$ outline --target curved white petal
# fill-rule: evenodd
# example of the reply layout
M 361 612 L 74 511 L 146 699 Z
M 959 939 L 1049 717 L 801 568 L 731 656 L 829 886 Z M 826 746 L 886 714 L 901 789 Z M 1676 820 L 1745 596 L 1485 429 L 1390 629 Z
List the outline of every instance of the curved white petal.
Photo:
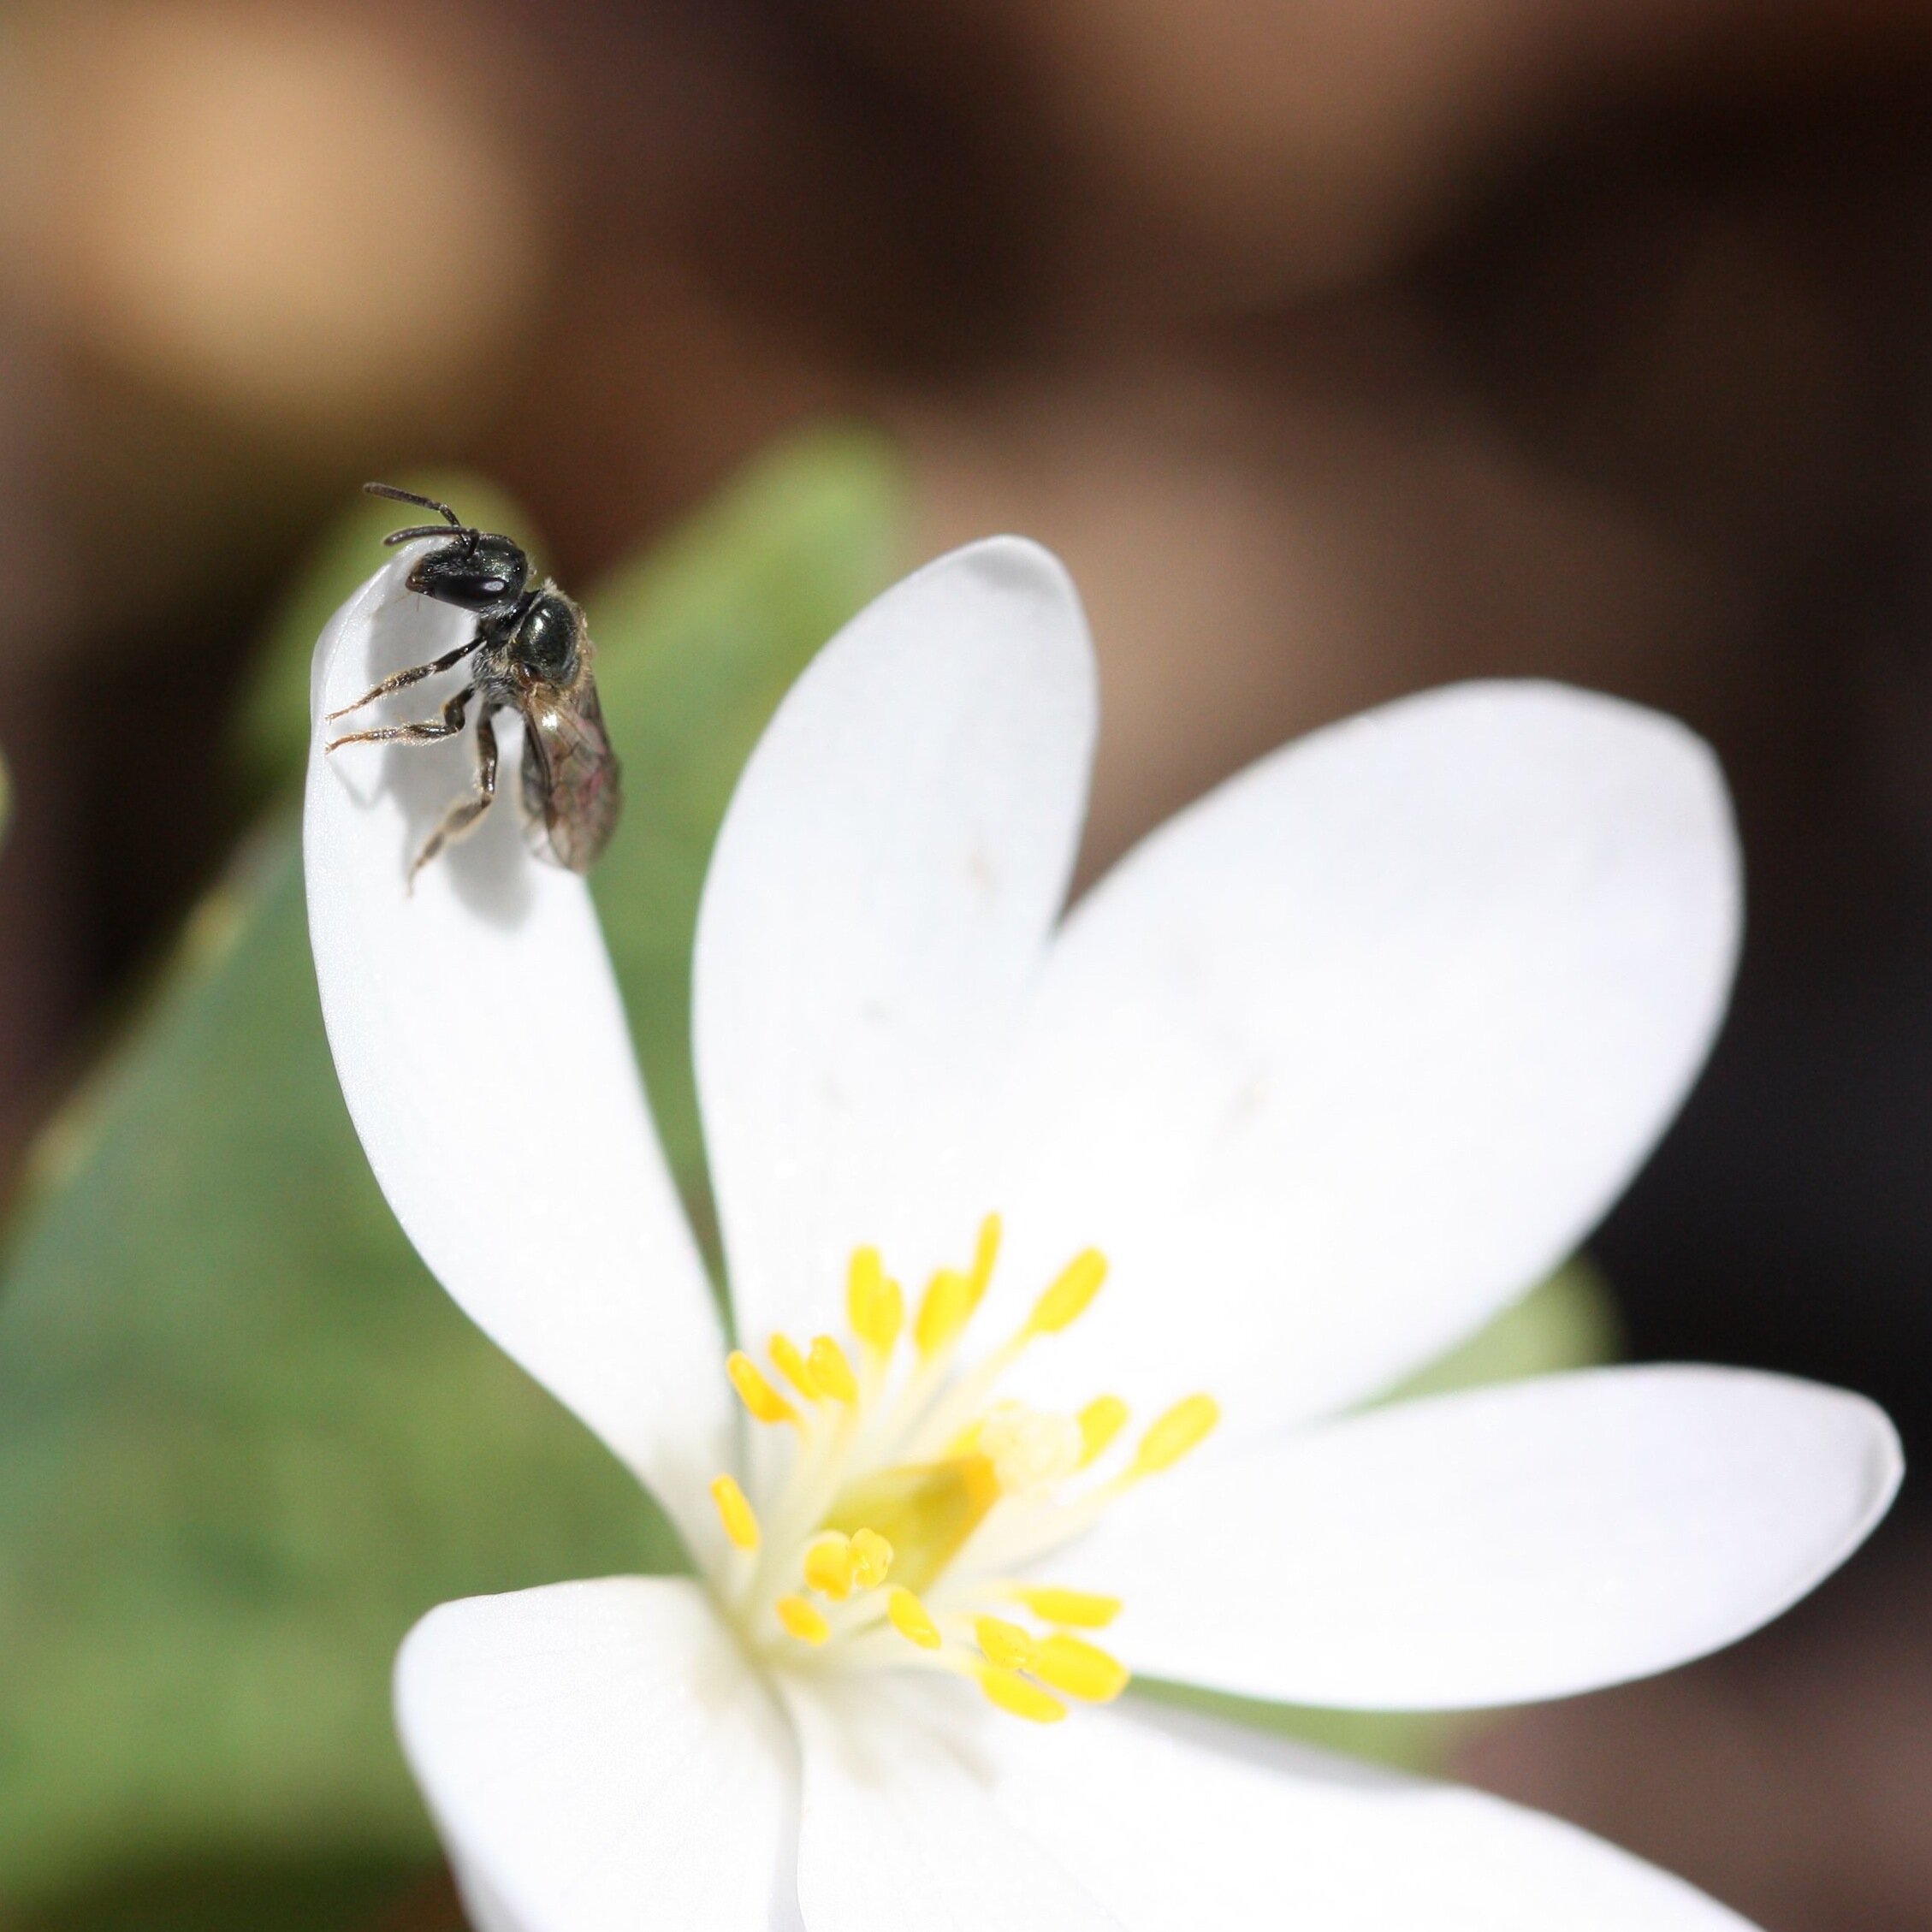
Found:
M 332 725 L 320 720 L 395 669 L 431 659 L 464 641 L 473 619 L 404 589 L 407 554 L 372 578 L 333 619 L 318 642 L 313 676 L 317 726 L 307 781 L 304 833 L 311 936 L 324 1017 L 342 1090 L 374 1170 L 406 1232 L 447 1289 L 479 1325 L 602 1437 L 699 1538 L 710 1532 L 702 1486 L 722 1464 L 728 1411 L 717 1313 L 649 1119 L 607 957 L 584 881 L 527 855 L 516 821 L 517 740 L 505 729 L 506 795 L 472 839 L 430 864 L 409 889 L 407 869 L 430 827 L 472 784 L 470 746 L 353 745 L 325 755 L 323 744 L 353 727 L 433 716 L 459 679 L 443 677 Z
M 1723 1009 L 1738 939 L 1740 883 L 1722 779 L 1704 744 L 1672 720 L 1611 699 L 1546 684 L 1490 683 L 1427 692 L 1317 733 L 1262 761 L 1153 835 L 1074 911 L 1053 951 L 992 1141 L 1006 1156 L 997 1200 L 1010 1212 L 1004 1292 L 1017 1297 L 1088 1242 L 1108 1252 L 1115 1271 L 1074 1347 L 1039 1349 L 1028 1368 L 1040 1390 L 1084 1398 L 1097 1376 L 1152 1399 L 1198 1380 L 1217 1390 L 1236 1427 L 1334 1411 L 1378 1390 L 1444 1349 L 1564 1259 L 1627 1182 L 1700 1066 Z
M 478 1921 L 498 1932 L 635 1932 L 641 1927 L 770 1932 L 796 1922 L 797 1751 L 786 1722 L 696 1585 L 680 1579 L 614 1578 L 444 1604 L 411 1632 L 397 1660 L 395 1702 L 401 1739 Z
M 1123 1502 L 1084 1542 L 1050 1560 L 1053 1577 L 1125 1597 L 1113 1646 L 1138 1671 L 1285 1702 L 1396 1709 L 1474 1707 L 1562 1696 L 1665 1669 L 1743 1637 L 1809 1591 L 1858 1545 L 1888 1507 L 1902 1472 L 1897 1437 L 1882 1413 L 1861 1396 L 1777 1375 L 1670 1366 L 1584 1372 L 1404 1403 L 1175 1470 Z
M 745 769 L 722 827 L 702 898 L 693 975 L 696 1075 L 741 1334 L 756 1342 L 775 1324 L 821 1325 L 837 1314 L 850 1248 L 874 1241 L 909 1275 L 933 1264 L 934 1240 L 948 1240 L 966 1259 L 983 1203 L 964 1196 L 954 1166 L 961 1130 L 1039 958 L 1066 886 L 1081 821 L 1095 721 L 1092 654 L 1074 589 L 1055 559 L 1023 540 L 998 537 L 941 558 L 880 598 L 837 636 L 791 689 Z
M 1119 1923 L 996 1802 L 983 1755 L 975 1747 L 983 1708 L 966 1686 L 874 1677 L 843 1681 L 829 1677 L 795 1681 L 785 1689 L 803 1751 L 803 1802 L 799 1844 L 799 1899 L 807 1932 L 902 1932 L 931 1927 L 951 1932 L 1118 1932 Z
M 1044 1735 L 1014 1726 L 988 1734 L 999 1804 L 1135 1932 L 1746 1932 L 1745 1922 L 1684 1883 L 1573 1828 L 1470 1791 L 1403 1778 L 1229 1725 L 1131 1701 L 1112 1711 L 1083 1712 Z

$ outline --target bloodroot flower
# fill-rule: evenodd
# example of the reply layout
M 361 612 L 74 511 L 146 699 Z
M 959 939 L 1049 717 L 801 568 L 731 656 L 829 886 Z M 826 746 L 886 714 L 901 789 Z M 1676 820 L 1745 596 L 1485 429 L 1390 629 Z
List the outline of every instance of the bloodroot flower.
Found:
M 530 862 L 495 827 L 406 886 L 429 751 L 311 763 L 305 833 L 313 946 L 338 1071 L 376 1176 L 425 1260 L 469 1314 L 602 1437 L 676 1520 L 696 1574 L 566 1583 L 438 1608 L 407 1639 L 396 1679 L 401 1736 L 483 1931 L 816 1932 L 1715 1928 L 1739 1922 L 1683 1885 L 1572 1829 L 1470 1792 L 1392 1776 L 1136 1694 L 1135 1674 L 1270 1699 L 1361 1708 L 1481 1707 L 1571 1693 L 1664 1668 L 1740 1637 L 1805 1594 L 1865 1536 L 1898 1481 L 1894 1434 L 1862 1398 L 1780 1377 L 1704 1367 L 1616 1368 L 1364 1408 L 1485 1322 L 1572 1252 L 1634 1171 L 1692 1080 L 1723 1010 L 1739 919 L 1736 850 L 1721 779 L 1704 746 L 1673 722 L 1618 702 L 1540 684 L 1467 684 L 1396 702 L 1270 756 L 1161 828 L 1064 916 L 1095 730 L 1094 665 L 1071 584 L 1042 550 L 1002 538 L 945 557 L 880 599 L 825 649 L 787 697 L 743 775 L 712 859 L 694 958 L 696 1061 L 738 1347 L 732 1350 L 651 1125 L 591 901 L 578 878 Z M 462 613 L 406 594 L 400 557 L 344 607 L 317 647 L 317 714 L 461 640 Z

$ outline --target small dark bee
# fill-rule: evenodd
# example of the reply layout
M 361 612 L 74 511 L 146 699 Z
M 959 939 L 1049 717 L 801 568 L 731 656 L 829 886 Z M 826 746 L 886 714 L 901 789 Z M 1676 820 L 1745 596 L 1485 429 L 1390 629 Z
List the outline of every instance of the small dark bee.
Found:
M 331 722 L 475 656 L 471 680 L 442 706 L 440 719 L 351 732 L 328 744 L 329 753 L 356 743 L 432 744 L 460 733 L 471 702 L 476 702 L 477 791 L 451 810 L 413 862 L 412 878 L 451 841 L 471 829 L 495 798 L 498 757 L 493 714 L 513 708 L 524 721 L 522 777 L 526 836 L 538 855 L 578 873 L 586 872 L 607 845 L 621 810 L 620 771 L 605 729 L 592 672 L 592 648 L 582 611 L 548 579 L 528 590 L 529 560 L 509 537 L 465 526 L 447 505 L 387 484 L 369 483 L 366 492 L 436 511 L 447 523 L 400 529 L 384 540 L 390 546 L 428 536 L 447 538 L 419 558 L 406 579 L 408 590 L 476 613 L 477 625 L 470 641 L 434 661 L 395 673 L 328 718 Z

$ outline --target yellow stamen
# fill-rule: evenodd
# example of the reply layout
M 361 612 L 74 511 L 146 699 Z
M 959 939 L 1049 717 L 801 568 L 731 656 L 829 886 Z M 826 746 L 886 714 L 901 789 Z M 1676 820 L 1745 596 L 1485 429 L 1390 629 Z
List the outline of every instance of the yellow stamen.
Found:
M 1011 1591 L 1012 1597 L 1044 1621 L 1083 1628 L 1103 1629 L 1117 1617 L 1123 1605 L 1118 1598 L 1054 1586 L 1021 1586 Z
M 719 1475 L 711 1485 L 709 1490 L 728 1539 L 738 1550 L 752 1553 L 759 1548 L 760 1529 L 756 1515 L 739 1485 L 728 1475 Z
M 847 1355 L 836 1340 L 829 1336 L 820 1336 L 812 1342 L 808 1360 L 811 1379 L 822 1394 L 847 1407 L 856 1404 L 859 1395 L 857 1382 Z
M 1086 1468 L 1103 1455 L 1128 1421 L 1129 1412 L 1127 1403 L 1119 1397 L 1109 1395 L 1097 1398 L 1081 1410 L 1077 1418 L 1083 1444 L 1080 1467 Z
M 818 1385 L 804 1355 L 790 1338 L 782 1333 L 774 1333 L 770 1339 L 769 1352 L 775 1366 L 797 1392 L 808 1401 L 815 1402 L 821 1400 L 823 1393 Z
M 894 1552 L 891 1543 L 868 1527 L 862 1527 L 851 1535 L 850 1546 L 852 1561 L 852 1582 L 855 1588 L 862 1591 L 874 1588 L 884 1581 L 892 1564 Z
M 887 1615 L 898 1632 L 916 1645 L 926 1650 L 938 1650 L 943 1642 L 940 1631 L 918 1597 L 910 1591 L 896 1585 L 886 1596 Z
M 824 1645 L 830 1634 L 830 1627 L 823 1614 L 803 1597 L 787 1594 L 776 1600 L 774 1609 L 779 1620 L 790 1634 L 802 1641 L 815 1645 Z
M 978 1646 L 988 1662 L 999 1668 L 1015 1670 L 1031 1668 L 1036 1646 L 1034 1638 L 1020 1626 L 988 1615 L 975 1617 L 973 1628 Z
M 754 1362 L 742 1351 L 733 1351 L 726 1360 L 727 1373 L 734 1389 L 749 1413 L 758 1421 L 767 1424 L 791 1423 L 797 1425 L 800 1419 L 792 1406 L 774 1390 Z
M 1136 1449 L 1130 1473 L 1137 1477 L 1170 1469 L 1212 1431 L 1219 1419 L 1218 1406 L 1211 1396 L 1200 1393 L 1178 1402 L 1148 1428 Z
M 969 1282 L 973 1304 L 975 1307 L 986 1291 L 996 1263 L 1002 1236 L 1002 1218 L 995 1213 L 985 1217 L 977 1233 L 975 1256 L 969 1275 Z
M 1074 1416 L 1000 1398 L 1002 1380 L 1037 1337 L 1063 1334 L 1086 1314 L 1109 1277 L 1109 1261 L 1097 1248 L 1073 1253 L 999 1344 L 963 1359 L 962 1336 L 989 1290 L 1004 1246 L 1001 1218 L 989 1213 L 979 1224 L 969 1263 L 936 1269 L 912 1306 L 874 1246 L 851 1251 L 845 1289 L 850 1328 L 802 1340 L 775 1332 L 760 1358 L 733 1349 L 726 1363 L 733 1391 L 754 1420 L 797 1430 L 791 1467 L 757 1511 L 738 1479 L 720 1474 L 709 1489 L 732 1558 L 719 1569 L 728 1609 L 754 1651 L 782 1653 L 786 1644 L 831 1647 L 859 1670 L 889 1662 L 892 1635 L 931 1655 L 931 1665 L 971 1677 L 994 1706 L 1034 1723 L 1060 1722 L 1074 1703 L 1105 1704 L 1130 1685 L 1128 1667 L 1092 1639 L 1120 1615 L 1119 1598 L 1021 1579 L 1015 1571 L 1086 1526 L 1142 1479 L 1174 1467 L 1218 1425 L 1218 1408 L 1206 1394 L 1177 1402 L 1120 1448 L 1130 1414 L 1120 1396 L 1101 1394 Z M 901 1340 L 912 1343 L 916 1358 L 895 1371 Z M 960 1562 L 971 1571 L 957 1587 L 947 1580 Z M 1080 1476 L 1098 1462 L 1107 1475 Z M 896 1652 L 901 1668 L 922 1662 Z
M 1067 1707 L 1054 1697 L 1011 1670 L 982 1667 L 978 1675 L 982 1692 L 992 1704 L 1012 1715 L 1040 1724 L 1060 1722 L 1067 1715 Z
M 929 1359 L 955 1342 L 973 1314 L 976 1300 L 970 1278 L 955 1270 L 941 1269 L 934 1274 L 922 1301 L 915 1325 L 915 1342 L 922 1355 Z
M 1105 1279 L 1108 1265 L 1104 1254 L 1090 1248 L 1076 1257 L 1040 1297 L 1027 1324 L 1028 1335 L 1057 1334 L 1071 1325 L 1088 1307 Z
M 808 1548 L 803 1563 L 803 1575 L 808 1586 L 834 1601 L 845 1601 L 852 1589 L 854 1565 L 850 1540 L 842 1533 L 833 1532 L 817 1537 Z
M 880 1252 L 876 1248 L 862 1247 L 854 1251 L 849 1268 L 847 1295 L 848 1319 L 854 1334 L 880 1354 L 890 1354 L 904 1325 L 904 1297 L 898 1283 L 885 1275 Z
M 1104 1703 L 1116 1698 L 1127 1686 L 1130 1674 L 1119 1662 L 1105 1650 L 1078 1638 L 1057 1632 L 1034 1643 L 1027 1669 L 1042 1682 L 1067 1695 L 1086 1702 Z

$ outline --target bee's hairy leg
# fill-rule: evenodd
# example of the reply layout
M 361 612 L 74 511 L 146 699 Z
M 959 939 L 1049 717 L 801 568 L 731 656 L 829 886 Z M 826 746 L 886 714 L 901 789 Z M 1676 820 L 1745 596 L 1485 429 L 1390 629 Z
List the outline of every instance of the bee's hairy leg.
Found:
M 324 749 L 331 753 L 347 744 L 369 743 L 431 744 L 456 735 L 463 729 L 468 705 L 476 690 L 472 684 L 454 695 L 443 707 L 440 720 L 370 729 L 345 735 L 330 742 Z
M 452 809 L 415 859 L 409 875 L 412 886 L 416 875 L 449 844 L 466 834 L 490 806 L 495 796 L 498 768 L 498 746 L 489 713 L 486 711 L 478 720 L 476 733 L 477 756 L 477 792 Z
M 325 721 L 333 721 L 361 708 L 380 698 L 411 686 L 428 678 L 450 669 L 478 648 L 483 639 L 480 631 L 462 645 L 433 661 L 397 673 L 380 682 L 350 704 L 326 714 Z

